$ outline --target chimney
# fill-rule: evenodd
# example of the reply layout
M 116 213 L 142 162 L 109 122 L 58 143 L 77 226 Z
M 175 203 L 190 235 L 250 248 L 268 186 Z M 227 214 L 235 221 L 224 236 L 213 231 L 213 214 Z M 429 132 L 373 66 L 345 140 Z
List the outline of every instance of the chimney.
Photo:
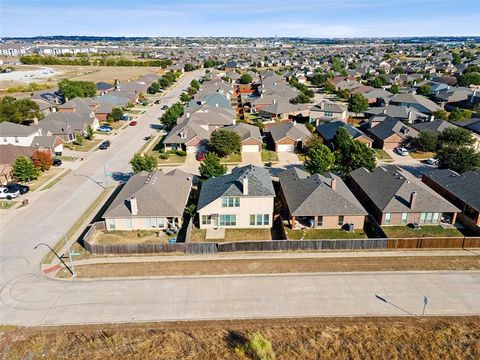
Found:
M 248 178 L 246 175 L 242 180 L 242 191 L 244 195 L 248 195 Z
M 130 208 L 132 215 L 137 215 L 138 213 L 138 208 L 137 201 L 136 197 L 131 197 L 129 201 L 130 203 Z
M 337 179 L 333 178 L 332 177 L 331 183 L 330 185 L 333 191 L 336 191 L 337 189 Z
M 413 115 L 412 111 L 408 111 L 408 122 L 411 123 L 413 119 Z
M 414 209 L 416 204 L 416 199 L 417 195 L 416 191 L 413 191 L 410 196 L 410 209 Z
M 435 119 L 434 115 L 430 115 L 429 120 L 431 122 L 435 120 Z

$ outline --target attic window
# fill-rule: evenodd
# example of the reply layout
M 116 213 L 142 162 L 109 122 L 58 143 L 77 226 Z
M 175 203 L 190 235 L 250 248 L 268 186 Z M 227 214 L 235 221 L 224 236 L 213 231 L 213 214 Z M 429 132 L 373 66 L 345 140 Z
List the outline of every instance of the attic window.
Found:
M 181 133 L 180 131 L 180 137 L 184 139 L 186 138 L 186 134 L 183 130 Z

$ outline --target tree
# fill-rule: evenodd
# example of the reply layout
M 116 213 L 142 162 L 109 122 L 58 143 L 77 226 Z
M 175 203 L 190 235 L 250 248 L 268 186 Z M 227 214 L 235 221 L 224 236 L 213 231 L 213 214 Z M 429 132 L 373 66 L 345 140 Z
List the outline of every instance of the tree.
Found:
M 52 165 L 52 159 L 51 152 L 46 150 L 38 150 L 34 151 L 31 157 L 32 162 L 38 169 L 42 171 L 46 171 L 49 170 Z
M 471 118 L 471 114 L 469 111 L 457 108 L 455 108 L 448 116 L 448 120 L 452 122 L 465 120 Z
M 176 103 L 170 107 L 162 116 L 159 121 L 166 126 L 168 130 L 169 129 L 173 128 L 176 124 L 178 118 L 183 115 L 184 111 L 184 106 L 180 103 Z
M 26 181 L 24 182 L 30 181 L 36 179 L 39 175 L 39 171 L 30 159 L 24 156 L 19 156 L 15 161 L 13 165 L 13 169 L 12 173 L 15 178 L 21 181 Z
M 88 125 L 86 131 L 86 139 L 91 140 L 94 138 L 94 130 L 92 126 L 90 125 Z
M 242 75 L 240 79 L 240 82 L 243 84 L 248 84 L 252 83 L 253 79 L 251 75 L 247 73 L 246 73 L 242 74 Z
M 335 161 L 335 156 L 331 150 L 325 145 L 321 144 L 318 144 L 313 147 L 309 148 L 305 159 L 303 163 L 306 171 L 312 174 L 317 173 L 322 174 L 332 169 L 334 165 Z
M 327 80 L 324 84 L 324 90 L 327 92 L 331 93 L 335 91 L 335 85 L 331 82 Z
M 114 121 L 118 121 L 121 120 L 124 115 L 124 113 L 122 109 L 120 108 L 113 108 L 109 115 L 108 114 L 108 118 Z
M 385 80 L 381 77 L 375 77 L 371 82 L 371 86 L 372 86 L 376 88 L 380 88 L 385 85 Z
M 227 171 L 227 167 L 220 163 L 220 159 L 215 153 L 211 152 L 206 155 L 204 161 L 200 164 L 199 168 L 199 172 L 202 179 L 207 179 L 224 175 Z
M 214 152 L 220 157 L 224 157 L 229 155 L 240 151 L 240 145 L 241 139 L 238 133 L 228 130 L 220 129 L 213 132 L 210 138 L 209 145 L 209 149 Z
M 29 99 L 23 99 L 17 100 L 10 96 L 4 96 L 0 101 L 0 122 L 7 121 L 17 123 L 23 123 L 35 119 L 43 119 L 44 116 L 39 107 L 37 103 Z
M 480 169 L 480 153 L 471 147 L 463 146 L 458 147 L 454 146 L 446 146 L 442 148 L 437 154 L 439 161 L 439 167 L 443 169 L 450 169 L 459 173 L 463 173 L 469 171 L 474 171 Z
M 419 136 L 414 141 L 420 150 L 425 151 L 435 151 L 437 147 L 437 133 L 433 131 L 427 130 L 422 130 L 424 131 L 420 131 Z
M 393 74 L 404 74 L 405 72 L 403 67 L 399 66 L 395 67 L 392 71 Z
M 359 93 L 354 95 L 349 99 L 348 106 L 348 110 L 354 112 L 358 117 L 358 113 L 362 113 L 368 109 L 369 105 L 368 99 L 362 94 Z
M 458 84 L 461 86 L 480 85 L 480 73 L 478 72 L 468 72 L 470 73 L 463 74 L 459 76 L 458 75 L 457 81 L 458 79 Z
M 312 101 L 311 98 L 306 95 L 302 93 L 299 94 L 291 101 L 295 104 L 304 104 L 309 103 Z
M 77 134 L 76 136 L 75 143 L 80 146 L 82 146 L 84 142 L 84 138 L 81 134 Z
M 452 54 L 452 62 L 454 65 L 458 65 L 461 64 L 461 57 L 458 53 L 454 52 Z
M 434 117 L 435 118 L 443 120 L 448 120 L 448 112 L 444 110 L 437 110 L 432 113 L 432 114 Z
M 392 94 L 396 94 L 399 92 L 399 88 L 398 85 L 394 84 L 390 87 L 390 91 Z
M 75 81 L 64 79 L 58 83 L 59 91 L 65 98 L 72 99 L 76 97 L 80 97 L 84 98 L 88 97 L 92 97 L 96 95 L 96 87 L 94 83 L 90 81 Z
M 186 63 L 184 66 L 184 70 L 187 72 L 189 72 L 195 70 L 195 67 L 190 63 Z
M 150 86 L 147 91 L 150 94 L 155 94 L 159 92 L 160 92 L 161 88 L 160 84 L 157 82 L 153 82 Z
M 440 148 L 452 146 L 457 147 L 467 146 L 471 146 L 476 142 L 469 130 L 463 128 L 457 127 L 452 128 L 448 128 L 442 131 L 438 136 L 438 145 Z
M 318 145 L 319 145 L 323 144 L 323 140 L 316 134 L 311 134 L 313 135 L 306 139 L 304 146 L 305 149 L 308 153 L 308 150 Z
M 364 143 L 354 140 L 348 133 L 346 129 L 342 127 L 343 128 L 339 128 L 333 140 L 335 151 L 335 168 L 340 174 L 345 175 L 361 167 L 364 167 L 369 170 L 373 170 L 376 165 L 376 160 L 374 152 Z
M 165 89 L 172 85 L 173 83 L 173 81 L 168 78 L 163 76 L 164 77 L 160 78 L 159 83 L 161 87 L 161 88 Z
M 423 85 L 418 88 L 417 93 L 420 95 L 427 96 L 431 94 L 432 92 L 431 86 L 429 85 Z
M 350 96 L 351 93 L 349 89 L 342 89 L 337 91 L 337 95 L 342 99 L 347 100 L 351 97 Z
M 157 168 L 158 164 L 157 159 L 153 156 L 147 155 L 143 155 L 136 153 L 130 161 L 130 163 L 132 167 L 132 169 L 135 174 L 142 171 L 151 172 Z
M 197 90 L 198 91 L 200 87 L 200 84 L 198 80 L 194 79 L 193 79 L 190 84 L 190 88 L 191 87 Z
M 180 95 L 180 100 L 185 103 L 190 101 L 191 100 L 191 96 L 184 92 Z

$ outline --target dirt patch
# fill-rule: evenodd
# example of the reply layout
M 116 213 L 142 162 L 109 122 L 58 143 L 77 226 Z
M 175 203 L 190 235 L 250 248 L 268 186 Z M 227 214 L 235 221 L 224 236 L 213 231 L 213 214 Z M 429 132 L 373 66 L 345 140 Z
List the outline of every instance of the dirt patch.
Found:
M 0 327 L 0 351 L 4 359 L 87 359 L 91 360 L 106 359 L 251 359 L 237 355 L 234 348 L 244 344 L 247 338 L 254 333 L 259 333 L 271 343 L 277 360 L 288 359 L 465 359 L 478 359 L 480 355 L 480 317 L 451 318 L 426 318 L 419 320 L 411 318 L 325 318 L 192 322 L 180 322 L 149 324 L 132 324 L 30 328 Z
M 151 231 L 141 230 L 139 231 L 100 231 L 96 232 L 92 240 L 92 243 L 99 244 L 129 244 L 150 243 L 154 243 L 165 242 L 172 236 L 167 236 L 163 231 L 159 231 L 159 237 L 156 231 Z
M 322 258 L 276 259 L 256 259 L 222 260 L 184 261 L 128 263 L 84 265 L 75 267 L 78 277 L 89 278 L 104 277 L 155 276 L 193 275 L 257 274 L 276 273 L 336 272 L 369 271 L 460 270 L 480 270 L 480 262 L 477 256 L 443 256 L 441 257 L 388 257 Z M 58 274 L 63 277 L 64 270 Z

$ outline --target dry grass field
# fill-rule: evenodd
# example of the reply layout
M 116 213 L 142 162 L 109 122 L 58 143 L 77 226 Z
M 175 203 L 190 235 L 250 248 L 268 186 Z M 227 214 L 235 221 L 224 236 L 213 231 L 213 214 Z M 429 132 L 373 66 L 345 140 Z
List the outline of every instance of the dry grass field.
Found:
M 12 360 L 59 359 L 93 360 L 108 359 L 140 359 L 144 360 L 157 359 L 240 359 L 261 359 L 250 354 L 238 351 L 254 333 L 258 333 L 271 343 L 276 360 L 306 359 L 450 359 L 467 360 L 480 358 L 480 317 L 450 318 L 425 318 L 419 319 L 404 318 L 325 318 L 192 322 L 147 324 L 89 325 L 90 326 L 33 328 L 0 327 L 0 358 Z

